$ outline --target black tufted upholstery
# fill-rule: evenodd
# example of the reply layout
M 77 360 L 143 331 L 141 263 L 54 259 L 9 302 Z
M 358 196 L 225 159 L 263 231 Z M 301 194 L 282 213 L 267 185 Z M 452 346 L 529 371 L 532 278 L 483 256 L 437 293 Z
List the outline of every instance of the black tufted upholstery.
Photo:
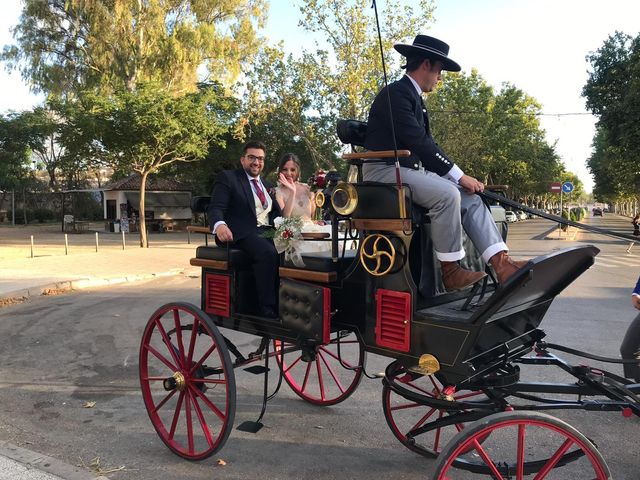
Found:
M 279 291 L 279 312 L 283 327 L 292 332 L 299 333 L 303 338 L 323 343 L 329 341 L 329 311 L 330 289 L 311 284 L 289 279 L 281 279 Z

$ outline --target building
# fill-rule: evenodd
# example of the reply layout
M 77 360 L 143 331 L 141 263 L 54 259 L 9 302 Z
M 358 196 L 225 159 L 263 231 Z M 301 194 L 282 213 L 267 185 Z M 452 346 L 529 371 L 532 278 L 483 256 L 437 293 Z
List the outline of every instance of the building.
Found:
M 145 220 L 149 230 L 163 231 L 184 230 L 191 220 L 192 214 L 190 206 L 191 202 L 191 189 L 174 180 L 165 179 L 150 175 L 147 179 L 145 194 Z M 111 231 L 117 225 L 116 229 L 128 232 L 137 232 L 140 215 L 139 208 L 141 177 L 138 173 L 125 178 L 114 181 L 104 187 L 104 217 Z

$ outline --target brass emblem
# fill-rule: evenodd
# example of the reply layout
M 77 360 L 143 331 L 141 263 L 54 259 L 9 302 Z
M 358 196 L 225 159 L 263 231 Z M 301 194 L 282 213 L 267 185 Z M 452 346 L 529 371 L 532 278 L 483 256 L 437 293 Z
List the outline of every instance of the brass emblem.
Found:
M 396 256 L 396 250 L 389 238 L 380 234 L 373 234 L 366 237 L 362 243 L 360 251 L 360 260 L 363 267 L 370 274 L 376 276 L 382 276 L 388 273 L 394 265 Z
M 325 196 L 323 192 L 319 191 L 315 194 L 315 204 L 317 208 L 321 208 L 324 206 L 325 200 Z
M 416 373 L 422 375 L 432 375 L 436 373 L 440 370 L 440 366 L 439 362 L 436 357 L 430 354 L 424 354 L 420 356 L 420 357 L 417 365 L 412 366 L 408 368 L 411 372 Z

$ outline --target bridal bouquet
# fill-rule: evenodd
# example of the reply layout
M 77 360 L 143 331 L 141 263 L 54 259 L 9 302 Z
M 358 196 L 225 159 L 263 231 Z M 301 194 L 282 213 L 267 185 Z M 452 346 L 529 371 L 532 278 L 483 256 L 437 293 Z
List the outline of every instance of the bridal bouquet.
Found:
M 302 217 L 297 216 L 288 218 L 278 217 L 273 221 L 276 228 L 273 237 L 274 245 L 279 253 L 285 253 L 285 260 L 291 260 L 296 267 L 304 267 L 305 265 L 298 250 L 303 240 L 301 233 L 303 225 Z

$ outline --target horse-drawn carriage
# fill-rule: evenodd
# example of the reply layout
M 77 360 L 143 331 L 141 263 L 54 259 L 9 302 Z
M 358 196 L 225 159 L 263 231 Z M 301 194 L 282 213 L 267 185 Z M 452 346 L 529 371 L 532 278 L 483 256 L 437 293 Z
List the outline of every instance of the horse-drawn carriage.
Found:
M 640 415 L 640 386 L 616 375 L 586 366 L 571 366 L 550 352 L 539 324 L 556 296 L 592 265 L 599 250 L 591 246 L 569 248 L 533 259 L 501 286 L 492 277 L 463 292 L 445 293 L 429 241 L 429 225 L 423 212 L 412 204 L 408 186 L 333 180 L 317 201 L 331 218 L 331 252 L 303 254 L 304 268 L 281 260 L 278 319 L 257 317 L 251 266 L 243 252 L 229 247 L 199 246 L 190 264 L 202 267 L 200 308 L 184 303 L 170 303 L 159 308 L 147 323 L 140 348 L 140 376 L 144 401 L 152 423 L 163 442 L 176 454 L 194 460 L 204 459 L 223 447 L 233 426 L 236 401 L 234 368 L 248 366 L 265 374 L 264 402 L 259 421 L 245 427 L 257 431 L 268 400 L 267 377 L 270 359 L 275 359 L 280 376 L 302 400 L 321 406 L 334 405 L 349 398 L 365 373 L 367 352 L 392 358 L 383 378 L 383 410 L 391 431 L 405 447 L 425 456 L 440 457 L 435 478 L 461 478 L 479 474 L 495 478 L 609 478 L 608 468 L 592 442 L 566 423 L 537 411 L 559 409 L 620 411 L 627 415 Z M 555 365 L 574 377 L 576 382 L 559 384 L 526 383 L 520 379 L 520 365 Z M 222 333 L 226 328 L 262 337 L 257 351 L 244 354 Z M 345 154 L 344 159 L 356 167 L 374 159 L 394 155 L 394 151 Z M 479 256 L 468 242 L 468 261 L 480 264 Z M 196 209 L 203 209 L 203 199 L 198 199 Z

